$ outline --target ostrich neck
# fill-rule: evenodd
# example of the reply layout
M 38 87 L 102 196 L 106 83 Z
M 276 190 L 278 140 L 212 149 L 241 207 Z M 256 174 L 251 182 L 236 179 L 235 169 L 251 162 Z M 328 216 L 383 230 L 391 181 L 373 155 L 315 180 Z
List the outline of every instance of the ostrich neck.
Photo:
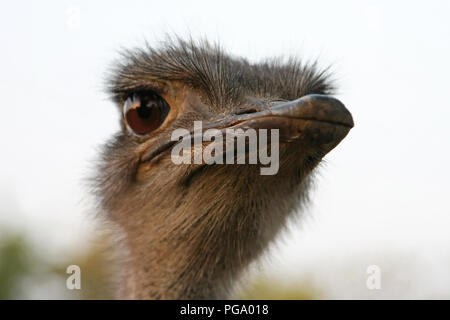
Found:
M 234 280 L 248 264 L 260 254 L 266 246 L 268 241 L 266 236 L 269 232 L 261 232 L 260 219 L 256 219 L 256 215 L 240 212 L 226 218 L 219 219 L 212 215 L 191 225 L 187 230 L 182 226 L 178 226 L 171 230 L 162 224 L 158 225 L 155 221 L 142 229 L 146 232 L 136 232 L 137 230 L 125 229 L 128 258 L 125 264 L 125 271 L 122 289 L 121 298 L 142 299 L 208 299 L 227 298 L 230 289 Z
M 121 298 L 146 299 L 216 299 L 229 297 L 233 283 L 250 263 L 260 256 L 284 225 L 289 214 L 299 207 L 306 194 L 304 184 L 295 184 L 295 187 L 282 188 L 284 180 L 280 178 L 279 185 L 272 183 L 273 188 L 270 193 L 258 193 L 253 188 L 243 189 L 238 193 L 214 197 L 201 197 L 202 201 L 191 201 L 199 198 L 198 194 L 187 195 L 179 201 L 166 202 L 148 206 L 141 210 L 131 210 L 115 216 L 124 233 L 125 244 L 128 249 L 128 257 L 125 261 Z M 149 208 L 154 208 L 154 212 L 148 212 Z M 246 199 L 257 199 L 250 202 Z

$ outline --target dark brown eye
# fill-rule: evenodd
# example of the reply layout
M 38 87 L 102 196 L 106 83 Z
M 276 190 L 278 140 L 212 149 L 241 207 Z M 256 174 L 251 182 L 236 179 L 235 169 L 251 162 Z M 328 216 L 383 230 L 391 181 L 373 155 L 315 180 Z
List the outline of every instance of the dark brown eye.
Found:
M 129 129 L 136 135 L 145 135 L 159 128 L 164 121 L 170 111 L 170 107 L 166 101 L 160 96 L 154 93 L 147 93 L 145 94 L 134 94 L 125 101 L 123 108 L 123 114 Z

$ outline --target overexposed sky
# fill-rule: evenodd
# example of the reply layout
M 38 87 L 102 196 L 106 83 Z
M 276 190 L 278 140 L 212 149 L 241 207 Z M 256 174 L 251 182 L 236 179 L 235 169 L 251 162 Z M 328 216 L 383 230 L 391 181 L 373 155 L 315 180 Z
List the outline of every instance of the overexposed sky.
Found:
M 119 128 L 116 110 L 102 91 L 105 72 L 117 56 L 118 49 L 142 45 L 146 39 L 151 45 L 168 33 L 219 40 L 228 51 L 255 61 L 267 57 L 289 55 L 317 59 L 324 66 L 332 65 L 339 88 L 338 96 L 353 114 L 356 126 L 342 143 L 326 157 L 326 163 L 320 171 L 317 188 L 302 228 L 295 227 L 275 253 L 271 263 L 294 273 L 318 261 L 342 261 L 355 254 L 391 252 L 394 257 L 401 253 L 417 257 L 428 266 L 435 266 L 436 278 L 450 282 L 450 276 L 446 274 L 450 261 L 450 206 L 448 198 L 450 175 L 450 80 L 450 1 L 325 1 L 31 1 L 18 2 L 4 1 L 0 4 L 0 87 L 2 106 L 0 177 L 0 224 L 25 229 L 45 247 L 75 241 L 90 224 L 85 212 L 89 205 L 82 179 L 87 177 L 98 146 Z

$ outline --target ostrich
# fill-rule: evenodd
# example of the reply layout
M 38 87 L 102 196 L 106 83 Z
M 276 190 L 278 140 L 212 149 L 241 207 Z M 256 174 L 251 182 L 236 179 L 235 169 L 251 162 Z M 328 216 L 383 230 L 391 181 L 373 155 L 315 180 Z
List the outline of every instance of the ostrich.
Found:
M 120 113 L 121 130 L 104 146 L 95 185 L 100 205 L 108 221 L 119 227 L 126 252 L 118 292 L 118 298 L 135 299 L 219 299 L 228 297 L 235 282 L 249 264 L 261 255 L 285 224 L 289 215 L 301 208 L 308 196 L 312 178 L 311 173 L 325 155 L 342 140 L 353 126 L 352 117 L 342 103 L 329 95 L 333 89 L 326 71 L 319 71 L 315 64 L 303 64 L 297 60 L 270 60 L 257 64 L 229 55 L 219 46 L 203 42 L 186 41 L 178 39 L 165 42 L 158 48 L 147 46 L 143 49 L 126 51 L 112 72 L 108 84 L 108 90 Z M 171 140 L 171 133 L 178 128 L 192 129 L 193 121 L 202 121 L 204 128 L 279 129 L 279 171 L 274 175 L 260 175 L 261 164 L 175 164 L 171 158 L 171 149 L 178 143 Z M 246 149 L 247 157 L 251 151 Z

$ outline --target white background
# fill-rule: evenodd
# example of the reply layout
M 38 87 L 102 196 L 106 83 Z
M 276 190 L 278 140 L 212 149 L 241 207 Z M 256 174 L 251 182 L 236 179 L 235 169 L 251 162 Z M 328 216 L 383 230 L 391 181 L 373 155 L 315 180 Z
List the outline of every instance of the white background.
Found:
M 262 263 L 264 275 L 286 281 L 307 279 L 326 289 L 328 297 L 355 298 L 400 297 L 407 298 L 450 297 L 450 206 L 449 202 L 450 160 L 449 141 L 450 1 L 281 1 L 272 1 L 13 1 L 2 1 L 0 5 L 0 90 L 1 94 L 0 225 L 25 230 L 44 254 L 61 252 L 61 248 L 72 246 L 83 248 L 92 230 L 84 182 L 100 145 L 119 128 L 117 111 L 102 90 L 106 71 L 113 63 L 120 49 L 142 45 L 146 39 L 151 45 L 171 33 L 218 40 L 229 52 L 257 61 L 265 57 L 294 55 L 308 59 L 318 58 L 321 66 L 333 65 L 339 88 L 338 96 L 353 114 L 356 126 L 342 143 L 326 157 L 326 165 L 321 169 L 312 203 L 301 226 L 293 223 L 292 230 L 281 237 L 280 243 Z M 383 269 L 383 289 L 375 292 L 365 288 L 366 266 L 378 264 Z

